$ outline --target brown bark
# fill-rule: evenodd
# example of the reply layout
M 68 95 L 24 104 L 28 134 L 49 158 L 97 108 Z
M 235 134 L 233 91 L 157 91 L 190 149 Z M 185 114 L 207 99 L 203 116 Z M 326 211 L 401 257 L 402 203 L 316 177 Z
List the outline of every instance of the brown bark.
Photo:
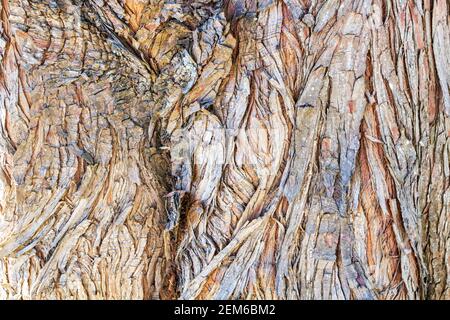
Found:
M 446 0 L 108 0 L 1 0 L 0 66 L 0 298 L 19 299 L 450 299 L 450 2 Z

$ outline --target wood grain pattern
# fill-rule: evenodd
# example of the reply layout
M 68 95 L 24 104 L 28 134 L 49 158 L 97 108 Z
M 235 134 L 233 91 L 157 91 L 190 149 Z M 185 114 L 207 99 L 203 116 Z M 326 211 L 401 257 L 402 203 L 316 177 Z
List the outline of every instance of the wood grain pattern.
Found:
M 0 0 L 0 299 L 450 299 L 450 1 L 444 0 Z

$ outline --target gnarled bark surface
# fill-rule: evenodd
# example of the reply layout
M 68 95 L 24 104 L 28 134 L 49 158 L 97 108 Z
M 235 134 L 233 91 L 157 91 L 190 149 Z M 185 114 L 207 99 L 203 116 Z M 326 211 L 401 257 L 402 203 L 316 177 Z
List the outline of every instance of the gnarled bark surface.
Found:
M 19 299 L 450 299 L 450 1 L 444 0 L 1 0 L 0 68 L 0 298 Z

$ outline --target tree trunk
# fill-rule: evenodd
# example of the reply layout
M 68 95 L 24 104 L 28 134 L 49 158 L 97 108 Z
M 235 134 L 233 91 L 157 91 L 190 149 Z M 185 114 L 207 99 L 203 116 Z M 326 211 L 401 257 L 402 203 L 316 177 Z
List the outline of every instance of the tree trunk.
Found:
M 450 299 L 450 0 L 0 0 L 1 20 L 0 41 L 0 299 Z

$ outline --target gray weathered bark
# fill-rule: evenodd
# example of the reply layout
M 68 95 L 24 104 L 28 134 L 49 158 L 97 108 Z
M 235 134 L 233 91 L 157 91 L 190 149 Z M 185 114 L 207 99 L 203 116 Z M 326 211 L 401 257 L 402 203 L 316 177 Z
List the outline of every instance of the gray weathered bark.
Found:
M 450 2 L 446 0 L 72 0 L 1 0 L 0 63 L 0 298 L 21 299 L 450 299 Z

